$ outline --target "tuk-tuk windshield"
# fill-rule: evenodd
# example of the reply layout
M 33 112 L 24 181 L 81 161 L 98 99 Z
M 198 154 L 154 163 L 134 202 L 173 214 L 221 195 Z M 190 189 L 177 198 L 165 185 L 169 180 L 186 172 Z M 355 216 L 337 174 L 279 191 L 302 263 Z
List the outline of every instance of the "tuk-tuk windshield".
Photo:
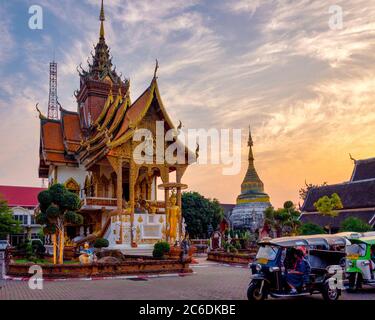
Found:
M 362 257 L 366 255 L 366 244 L 362 243 L 363 244 L 353 244 L 346 246 L 346 254 L 349 256 L 357 256 Z
M 256 258 L 257 260 L 261 259 L 265 259 L 269 261 L 273 261 L 276 257 L 278 250 L 278 248 L 274 246 L 270 246 L 266 245 L 268 246 L 261 246 L 258 251 Z

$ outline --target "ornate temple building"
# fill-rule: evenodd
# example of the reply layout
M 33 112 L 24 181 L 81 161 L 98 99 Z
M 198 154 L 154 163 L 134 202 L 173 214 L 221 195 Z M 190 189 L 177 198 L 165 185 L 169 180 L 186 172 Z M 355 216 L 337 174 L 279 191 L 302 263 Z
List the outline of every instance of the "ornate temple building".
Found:
M 250 130 L 248 144 L 249 149 L 248 164 L 248 169 L 242 184 L 241 187 L 241 193 L 237 199 L 237 204 L 233 209 L 230 217 L 232 229 L 237 229 L 248 230 L 254 233 L 258 232 L 263 227 L 264 221 L 264 211 L 271 206 L 269 196 L 264 191 L 264 184 L 260 179 L 254 166 L 253 143 L 252 135 Z
M 104 23 L 105 19 L 103 0 L 100 15 L 100 31 L 99 40 L 95 47 L 95 53 L 86 71 L 82 67 L 79 71 L 80 86 L 76 93 L 77 112 L 60 109 L 61 116 L 59 120 L 48 119 L 40 112 L 40 154 L 39 177 L 49 179 L 49 185 L 56 183 L 65 184 L 66 188 L 80 195 L 82 202 L 81 214 L 84 218 L 84 226 L 67 226 L 66 233 L 71 240 L 79 244 L 100 237 L 108 239 L 111 247 L 118 245 L 126 247 L 135 247 L 151 245 L 162 239 L 168 239 L 167 209 L 170 205 L 170 193 L 172 189 L 176 194 L 177 204 L 181 209 L 181 191 L 185 186 L 180 183 L 188 165 L 189 150 L 184 147 L 186 164 L 170 164 L 163 158 L 157 158 L 155 150 L 159 141 L 152 143 L 154 150 L 148 155 L 149 161 L 142 165 L 134 156 L 134 150 L 143 142 L 132 139 L 138 129 L 148 129 L 154 139 L 157 134 L 157 121 L 163 121 L 162 132 L 162 147 L 164 151 L 173 143 L 164 141 L 164 134 L 169 130 L 176 130 L 164 106 L 160 95 L 157 78 L 157 66 L 146 90 L 133 102 L 130 96 L 130 82 L 116 72 L 105 37 Z M 164 197 L 160 202 L 157 198 L 158 178 L 163 183 Z M 181 213 L 178 222 L 179 227 L 177 238 L 183 236 Z M 174 173 L 175 178 L 170 182 L 170 173 Z
M 301 218 L 301 223 L 313 223 L 328 229 L 329 224 L 333 232 L 339 231 L 342 222 L 349 217 L 355 217 L 360 219 L 374 227 L 375 227 L 375 158 L 360 160 L 354 160 L 355 164 L 353 172 L 350 181 L 338 184 L 330 185 L 314 188 L 309 191 L 301 209 L 302 213 Z M 340 215 L 333 219 L 329 217 L 320 215 L 314 207 L 314 203 L 324 196 L 332 196 L 336 192 L 340 197 L 344 208 L 338 211 Z

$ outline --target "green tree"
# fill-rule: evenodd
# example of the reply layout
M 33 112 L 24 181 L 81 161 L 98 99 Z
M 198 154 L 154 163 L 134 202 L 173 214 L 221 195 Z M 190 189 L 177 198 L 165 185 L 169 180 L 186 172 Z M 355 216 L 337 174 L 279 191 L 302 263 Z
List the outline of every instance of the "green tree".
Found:
M 299 234 L 299 229 L 301 225 L 301 223 L 299 219 L 301 214 L 296 208 L 293 202 L 291 201 L 286 201 L 284 204 L 283 211 L 287 213 L 287 218 L 284 224 L 285 226 L 289 228 L 289 234 L 293 236 L 295 236 Z
M 83 223 L 83 217 L 76 212 L 80 209 L 80 200 L 77 195 L 68 191 L 62 184 L 55 184 L 47 190 L 43 191 L 38 195 L 39 205 L 39 212 L 37 215 L 36 219 L 39 224 L 44 225 L 44 234 L 51 234 L 55 240 L 54 243 L 55 248 L 54 251 L 54 262 L 61 264 L 63 263 L 63 259 L 65 238 L 65 226 L 68 224 L 79 225 Z
M 362 220 L 358 218 L 354 217 L 347 217 L 341 224 L 340 232 L 364 232 L 373 231 L 373 230 L 372 226 L 366 223 Z
M 309 235 L 324 234 L 326 233 L 324 229 L 320 226 L 312 223 L 305 223 L 307 224 L 302 224 L 300 230 L 301 235 Z
M 217 199 L 213 199 L 215 200 L 208 199 L 196 192 L 185 192 L 182 196 L 182 210 L 184 219 L 187 226 L 187 231 L 192 238 L 204 238 L 208 236 L 208 228 L 210 224 L 215 231 L 222 220 L 224 216 L 224 211 Z
M 4 199 L 0 198 L 0 239 L 6 239 L 8 235 L 20 233 L 23 230 L 21 229 L 19 221 L 14 220 L 14 218 L 12 212 L 8 206 L 6 201 Z
M 283 207 L 276 210 L 272 207 L 267 208 L 264 213 L 265 219 L 265 225 L 269 226 L 273 230 L 276 232 L 276 236 L 280 237 L 287 234 L 293 235 L 297 235 L 299 232 L 299 228 L 301 224 L 299 220 L 300 212 L 296 208 L 292 201 L 286 201 Z
M 279 225 L 277 220 L 275 218 L 275 211 L 274 207 L 270 206 L 264 212 L 264 219 L 265 217 L 264 223 L 265 227 L 269 227 L 265 229 L 275 230 L 277 237 L 280 237 L 281 235 L 281 229 Z
M 334 221 L 334 218 L 338 216 L 339 214 L 338 210 L 342 209 L 343 207 L 342 201 L 337 193 L 333 193 L 331 197 L 325 196 L 321 198 L 316 202 L 315 201 L 314 206 L 319 213 L 324 216 L 327 216 L 332 218 L 332 224 L 331 222 L 328 226 L 330 235 L 331 233 L 332 225 Z

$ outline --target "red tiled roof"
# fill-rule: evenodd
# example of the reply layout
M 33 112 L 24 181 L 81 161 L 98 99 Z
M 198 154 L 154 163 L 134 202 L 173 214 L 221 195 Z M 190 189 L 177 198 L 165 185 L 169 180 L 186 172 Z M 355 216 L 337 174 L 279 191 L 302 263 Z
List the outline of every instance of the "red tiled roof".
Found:
M 60 122 L 52 121 L 46 121 L 43 123 L 42 121 L 42 137 L 45 151 L 46 150 L 65 151 L 64 145 L 63 142 L 63 138 L 61 124 Z
M 27 187 L 9 186 L 0 186 L 0 198 L 5 199 L 8 203 L 8 207 L 38 207 L 38 198 L 37 200 L 38 194 L 42 191 L 47 189 L 43 188 Z
M 152 93 L 153 95 L 153 90 L 151 90 L 152 86 L 150 86 L 130 107 L 127 112 L 127 114 L 124 120 L 123 121 L 119 131 L 114 140 L 116 140 L 120 138 L 129 129 L 130 121 L 135 122 L 146 107 L 148 107 L 147 103 L 151 98 Z
M 81 132 L 79 118 L 78 113 L 69 112 L 69 113 L 65 111 L 62 115 L 62 119 L 64 135 L 67 141 L 81 142 Z

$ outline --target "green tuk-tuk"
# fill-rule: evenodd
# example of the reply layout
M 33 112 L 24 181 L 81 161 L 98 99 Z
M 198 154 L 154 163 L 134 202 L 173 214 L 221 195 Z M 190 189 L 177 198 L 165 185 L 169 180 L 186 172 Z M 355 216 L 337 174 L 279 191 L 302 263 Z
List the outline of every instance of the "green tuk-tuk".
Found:
M 366 233 L 364 237 L 350 239 L 351 244 L 346 247 L 347 259 L 347 277 L 349 281 L 349 288 L 351 291 L 355 291 L 359 289 L 364 285 L 375 287 L 375 263 L 374 263 L 371 251 L 375 249 L 375 236 L 368 236 L 370 233 Z

